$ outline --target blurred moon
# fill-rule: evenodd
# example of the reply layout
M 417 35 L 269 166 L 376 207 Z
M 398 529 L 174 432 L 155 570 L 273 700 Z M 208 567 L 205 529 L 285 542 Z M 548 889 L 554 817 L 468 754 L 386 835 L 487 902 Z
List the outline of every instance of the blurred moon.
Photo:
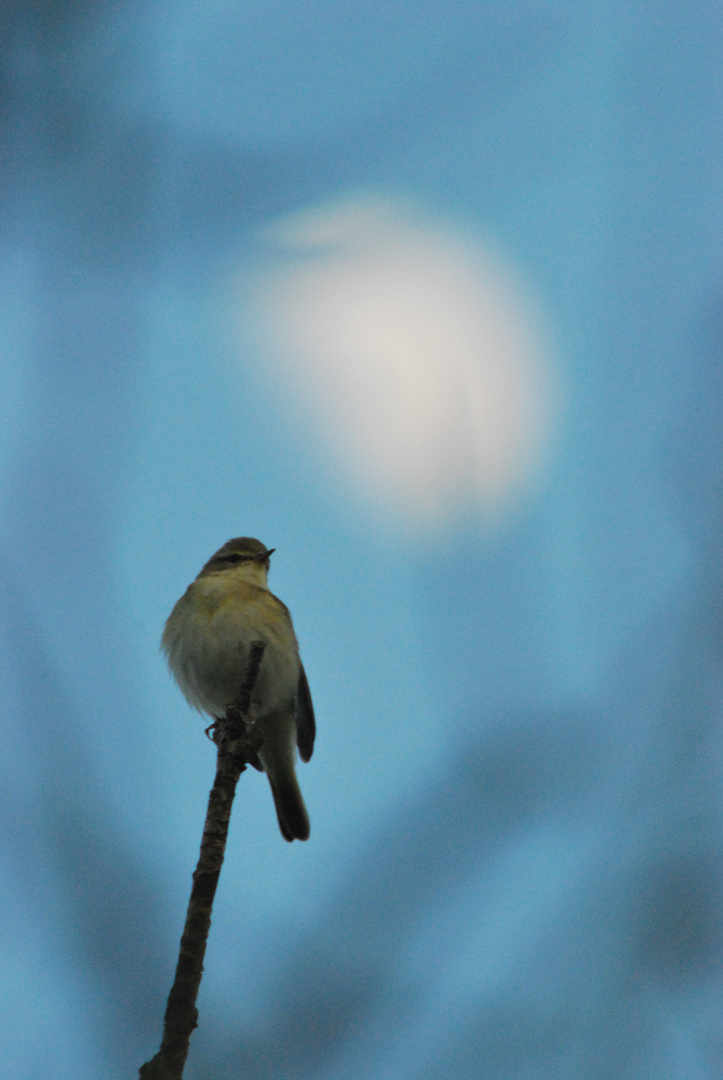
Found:
M 310 209 L 280 220 L 268 234 L 274 253 L 253 279 L 244 317 L 252 322 L 260 357 L 315 433 L 324 457 L 367 505 L 413 529 L 443 528 L 474 515 L 494 522 L 540 474 L 546 460 L 556 409 L 544 322 L 539 307 L 508 265 L 474 238 L 403 201 L 367 193 Z

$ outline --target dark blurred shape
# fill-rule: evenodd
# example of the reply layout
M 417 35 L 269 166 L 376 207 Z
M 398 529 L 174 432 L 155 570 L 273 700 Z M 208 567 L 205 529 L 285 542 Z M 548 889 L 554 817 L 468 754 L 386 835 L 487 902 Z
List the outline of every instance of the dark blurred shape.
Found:
M 158 884 L 151 870 L 121 836 L 107 804 L 104 778 L 95 774 L 74 711 L 16 583 L 10 580 L 4 567 L 0 579 L 3 614 L 12 630 L 11 647 L 12 681 L 17 702 L 22 703 L 22 713 L 14 718 L 32 749 L 31 783 L 24 784 L 20 804 L 4 807 L 4 819 L 13 821 L 13 829 L 5 839 L 12 855 L 17 881 L 22 882 L 33 907 L 46 913 L 46 924 L 63 944 L 66 955 L 53 961 L 82 972 L 105 1005 L 101 1015 L 110 1056 L 125 1056 L 130 1046 L 141 1049 L 158 1034 L 160 1019 L 154 1012 L 170 974 L 163 944 L 166 937 Z M 98 723 L 102 725 L 114 706 L 97 701 Z
M 709 974 L 723 970 L 723 854 L 710 851 L 696 852 L 684 850 L 678 854 L 665 854 L 656 862 L 640 869 L 640 906 L 636 931 L 639 962 L 644 973 L 670 984 L 695 981 Z

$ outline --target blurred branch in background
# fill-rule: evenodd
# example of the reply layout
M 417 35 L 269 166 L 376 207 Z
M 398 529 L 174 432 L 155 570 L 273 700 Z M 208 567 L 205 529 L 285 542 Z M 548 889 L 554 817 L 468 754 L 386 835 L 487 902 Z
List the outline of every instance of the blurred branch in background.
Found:
M 17 706 L 17 731 L 8 740 L 4 757 L 2 812 L 14 883 L 23 890 L 24 906 L 35 913 L 56 954 L 55 961 L 62 969 L 67 994 L 78 993 L 80 983 L 91 1005 L 86 1023 L 96 1026 L 110 1069 L 129 1044 L 138 1046 L 152 1037 L 149 1013 L 152 1003 L 161 994 L 162 948 L 165 921 L 161 887 L 132 839 L 123 835 L 79 719 L 49 650 L 42 626 L 36 624 L 21 586 L 6 562 L 0 570 L 0 598 L 5 624 L 12 632 L 3 635 L 3 651 L 7 659 L 5 691 L 11 690 Z M 14 920 L 8 911 L 8 928 L 12 934 Z M 38 999 L 46 1002 L 47 988 Z

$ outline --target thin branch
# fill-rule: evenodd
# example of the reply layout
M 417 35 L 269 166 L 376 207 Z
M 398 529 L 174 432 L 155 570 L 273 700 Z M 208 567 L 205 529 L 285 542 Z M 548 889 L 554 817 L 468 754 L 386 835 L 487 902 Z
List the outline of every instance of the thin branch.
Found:
M 168 1000 L 164 1023 L 164 1034 L 159 1052 L 140 1068 L 140 1080 L 182 1080 L 191 1035 L 198 1022 L 196 1003 L 203 971 L 203 962 L 211 919 L 212 906 L 224 857 L 231 811 L 237 783 L 241 773 L 256 756 L 261 744 L 261 737 L 251 722 L 246 720 L 252 693 L 257 680 L 266 643 L 252 641 L 239 694 L 223 718 L 213 724 L 213 739 L 218 748 L 216 777 L 210 794 L 199 859 L 193 878 L 193 883 L 174 981 Z

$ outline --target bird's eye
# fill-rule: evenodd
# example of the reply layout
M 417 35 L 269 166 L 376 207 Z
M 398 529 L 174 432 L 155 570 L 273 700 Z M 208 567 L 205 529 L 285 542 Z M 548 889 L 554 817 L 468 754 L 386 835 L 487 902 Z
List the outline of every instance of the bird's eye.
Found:
M 224 557 L 224 561 L 232 563 L 236 563 L 245 560 L 247 557 L 239 553 L 230 553 Z

